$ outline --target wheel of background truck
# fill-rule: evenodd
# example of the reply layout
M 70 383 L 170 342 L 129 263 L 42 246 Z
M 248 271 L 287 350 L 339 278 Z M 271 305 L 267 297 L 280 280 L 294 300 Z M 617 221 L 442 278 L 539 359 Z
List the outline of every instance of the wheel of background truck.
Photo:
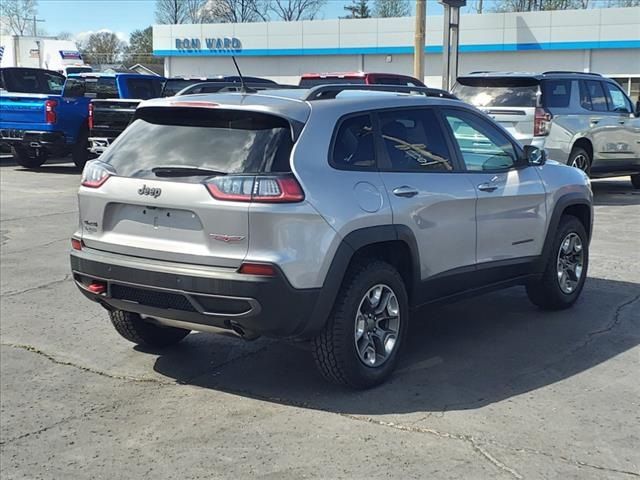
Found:
M 324 329 L 312 342 L 312 350 L 317 367 L 327 380 L 354 388 L 368 388 L 381 383 L 389 377 L 394 369 L 405 338 L 409 319 L 408 298 L 403 280 L 395 268 L 385 262 L 373 260 L 354 265 L 349 269 L 337 297 L 331 314 Z
M 25 168 L 37 168 L 46 162 L 48 156 L 43 150 L 37 155 L 34 149 L 16 146 L 12 148 L 14 158 L 19 165 Z
M 633 174 L 635 175 L 631 175 L 630 178 L 632 184 L 635 189 L 640 189 L 640 174 Z
M 84 129 L 79 133 L 77 141 L 74 145 L 72 151 L 72 159 L 74 163 L 79 169 L 83 169 L 85 165 L 89 158 L 88 130 Z
M 571 152 L 567 165 L 583 170 L 585 173 L 590 174 L 590 172 L 592 161 L 590 154 L 586 150 L 581 147 L 574 147 Z
M 583 288 L 587 275 L 589 256 L 587 235 L 583 224 L 575 217 L 566 215 L 562 217 L 553 241 L 553 246 L 542 276 L 540 280 L 527 284 L 526 289 L 529 298 L 533 303 L 541 308 L 549 310 L 558 310 L 568 308 L 573 305 L 578 298 Z
M 154 324 L 143 319 L 139 314 L 119 310 L 109 311 L 110 319 L 117 332 L 126 339 L 134 343 L 139 345 L 157 348 L 165 347 L 173 345 L 179 342 L 189 334 L 191 330 L 163 326 Z

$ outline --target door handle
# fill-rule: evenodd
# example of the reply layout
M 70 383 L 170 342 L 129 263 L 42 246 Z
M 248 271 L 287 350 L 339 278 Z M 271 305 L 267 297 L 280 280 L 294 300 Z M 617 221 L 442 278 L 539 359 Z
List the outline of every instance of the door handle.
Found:
M 481 191 L 486 192 L 491 192 L 495 191 L 498 187 L 497 185 L 490 183 L 483 183 L 477 186 L 477 188 Z
M 392 192 L 395 196 L 409 198 L 413 197 L 419 193 L 418 190 L 412 187 L 404 185 L 405 186 L 396 187 Z
M 594 118 L 590 119 L 590 124 L 593 125 L 597 125 L 599 123 L 600 119 L 598 118 Z

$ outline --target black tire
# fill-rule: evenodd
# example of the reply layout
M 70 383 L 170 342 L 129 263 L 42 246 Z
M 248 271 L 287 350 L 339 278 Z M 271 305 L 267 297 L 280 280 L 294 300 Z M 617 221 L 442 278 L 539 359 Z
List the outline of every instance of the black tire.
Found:
M 31 169 L 39 167 L 45 163 L 48 157 L 48 155 L 42 150 L 37 151 L 34 149 L 25 147 L 17 146 L 12 148 L 14 158 L 15 158 L 17 163 L 22 167 Z
M 574 147 L 572 150 L 568 160 L 567 165 L 573 166 L 582 170 L 589 175 L 591 170 L 592 160 L 591 156 L 588 151 L 581 147 Z
M 640 189 L 640 174 L 633 174 L 635 175 L 631 175 L 630 178 L 632 184 L 635 189 Z
M 117 332 L 126 339 L 136 344 L 149 347 L 158 348 L 166 347 L 176 344 L 189 334 L 190 330 L 157 325 L 144 320 L 138 314 L 119 310 L 109 312 L 110 319 Z
M 312 350 L 316 364 L 323 377 L 331 382 L 359 389 L 369 388 L 384 382 L 392 373 L 396 365 L 399 353 L 403 346 L 409 322 L 408 298 L 403 280 L 397 270 L 387 263 L 375 260 L 354 264 L 347 273 L 337 297 L 331 314 L 323 330 L 312 342 Z M 361 361 L 355 345 L 355 319 L 362 300 L 369 289 L 379 284 L 387 285 L 397 297 L 399 310 L 399 326 L 395 346 L 384 362 L 378 366 L 367 366 Z
M 526 290 L 529 298 L 532 303 L 545 310 L 561 310 L 571 307 L 576 301 L 580 295 L 587 277 L 589 257 L 588 238 L 583 224 L 574 216 L 564 215 L 561 219 L 554 237 L 551 251 L 542 276 L 539 280 L 526 284 Z M 558 256 L 563 240 L 571 233 L 577 234 L 582 242 L 583 263 L 581 276 L 572 292 L 567 294 L 561 289 L 558 277 Z
M 79 169 L 83 169 L 85 165 L 89 158 L 88 141 L 88 129 L 82 129 L 79 134 L 76 142 L 73 147 L 71 155 L 74 163 Z

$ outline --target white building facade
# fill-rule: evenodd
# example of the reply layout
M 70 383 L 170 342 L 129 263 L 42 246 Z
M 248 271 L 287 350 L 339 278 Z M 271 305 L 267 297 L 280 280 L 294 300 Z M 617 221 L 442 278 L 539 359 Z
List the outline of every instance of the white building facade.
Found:
M 392 72 L 412 75 L 413 55 L 414 17 L 400 18 L 318 20 L 314 21 L 186 25 L 158 25 L 153 27 L 153 54 L 165 57 L 165 75 L 170 76 L 210 76 L 236 74 L 230 56 L 235 54 L 244 75 L 267 77 L 283 83 L 297 84 L 302 73 L 365 71 L 374 72 Z M 640 7 L 602 9 L 471 15 L 462 14 L 460 29 L 460 74 L 476 71 L 517 71 L 538 72 L 552 70 L 595 72 L 617 79 L 635 101 L 640 91 Z M 431 16 L 427 18 L 425 54 L 425 81 L 431 87 L 441 86 L 442 61 L 443 17 Z

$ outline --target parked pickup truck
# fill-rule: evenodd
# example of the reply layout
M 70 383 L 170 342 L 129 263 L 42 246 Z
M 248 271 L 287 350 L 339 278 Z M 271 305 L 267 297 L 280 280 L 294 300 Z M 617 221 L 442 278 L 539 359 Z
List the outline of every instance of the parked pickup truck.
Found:
M 91 154 L 100 155 L 110 144 L 127 126 L 139 102 L 160 96 L 165 79 L 161 77 L 152 75 L 126 74 L 107 75 L 103 74 L 87 74 L 68 77 L 67 84 L 72 83 L 74 89 L 85 96 L 91 98 L 87 111 L 89 132 L 88 139 L 88 150 Z
M 86 128 L 86 115 L 88 100 L 68 97 L 63 90 L 65 78 L 58 73 L 41 68 L 0 68 L 0 86 L 3 90 L 0 96 L 0 142 L 10 146 L 16 160 L 20 165 L 29 168 L 36 168 L 43 164 L 49 156 L 58 156 L 72 154 L 75 163 L 84 164 L 87 155 L 86 144 L 87 133 Z

